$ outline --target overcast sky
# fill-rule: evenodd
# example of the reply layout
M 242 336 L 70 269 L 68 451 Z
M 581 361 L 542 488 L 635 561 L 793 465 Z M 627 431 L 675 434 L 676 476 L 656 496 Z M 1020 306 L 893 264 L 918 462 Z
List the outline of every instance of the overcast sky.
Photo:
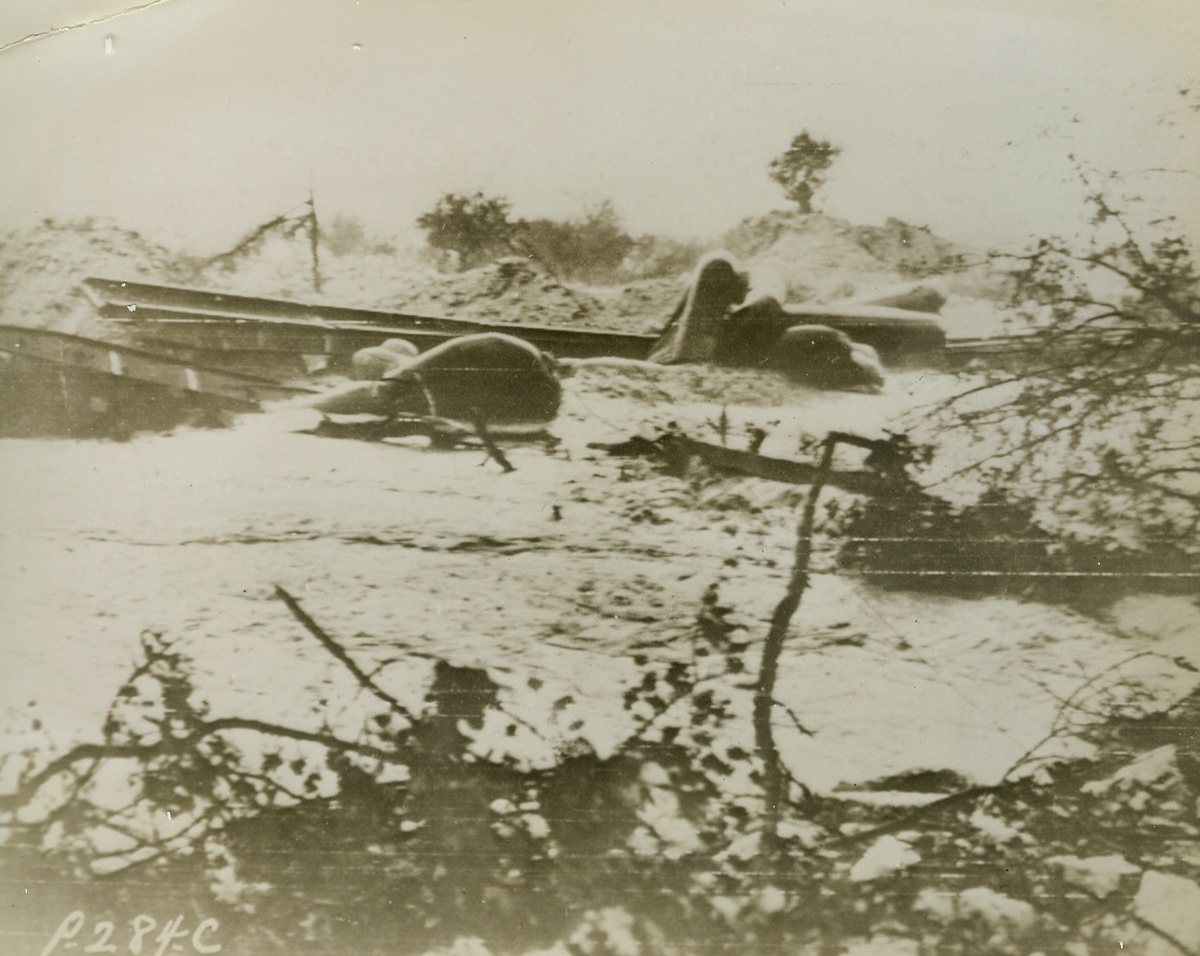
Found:
M 1130 187 L 1176 215 L 1200 219 L 1200 118 L 1178 91 L 1200 86 L 1200 5 L 1192 0 L 605 0 L 161 0 L 122 16 L 18 43 L 23 38 L 131 8 L 109 0 L 2 0 L 1 7 L 0 104 L 5 149 L 0 180 L 0 220 L 14 227 L 48 216 L 106 215 L 169 242 L 216 252 L 254 225 L 303 202 L 312 186 L 321 215 L 353 214 L 382 234 L 411 234 L 414 219 L 447 190 L 503 194 L 522 217 L 575 215 L 588 204 L 610 198 L 632 231 L 715 238 L 744 216 L 782 205 L 779 189 L 766 176 L 766 164 L 803 128 L 844 148 L 817 203 L 824 211 L 866 224 L 896 216 L 979 247 L 1064 228 L 1078 217 L 1079 195 L 1068 153 L 1101 168 L 1133 172 Z

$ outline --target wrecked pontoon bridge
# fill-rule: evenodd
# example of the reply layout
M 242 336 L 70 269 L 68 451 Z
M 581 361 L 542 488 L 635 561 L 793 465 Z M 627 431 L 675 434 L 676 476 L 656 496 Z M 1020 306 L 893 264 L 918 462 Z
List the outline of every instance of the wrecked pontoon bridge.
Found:
M 495 331 L 518 337 L 561 358 L 598 358 L 648 359 L 659 335 L 482 321 L 333 306 L 219 292 L 210 290 L 90 277 L 82 285 L 101 318 L 120 325 L 123 331 L 143 346 L 183 359 L 235 368 L 282 368 L 304 357 L 323 357 L 329 367 L 347 367 L 354 352 L 399 336 L 408 339 L 422 352 L 456 336 Z M 842 332 L 857 342 L 874 347 L 884 362 L 890 365 L 936 365 L 945 343 L 944 333 L 931 315 L 883 306 L 789 306 L 779 318 L 780 332 L 797 324 L 821 324 Z
M 0 325 L 0 432 L 10 435 L 119 435 L 189 423 L 219 422 L 224 415 L 254 410 L 263 402 L 310 394 L 307 376 L 316 371 L 350 371 L 355 354 L 398 339 L 422 354 L 452 341 L 482 336 L 517 339 L 538 350 L 566 359 L 605 358 L 664 361 L 685 360 L 660 357 L 663 342 L 678 334 L 682 305 L 661 335 L 483 321 L 314 304 L 193 288 L 92 277 L 81 285 L 107 330 L 92 338 L 10 325 Z M 749 353 L 732 363 L 771 368 L 780 338 L 792 327 L 821 325 L 875 348 L 887 364 L 936 365 L 945 343 L 941 327 L 928 315 L 880 306 L 786 307 L 755 323 Z M 718 353 L 699 360 L 726 363 Z

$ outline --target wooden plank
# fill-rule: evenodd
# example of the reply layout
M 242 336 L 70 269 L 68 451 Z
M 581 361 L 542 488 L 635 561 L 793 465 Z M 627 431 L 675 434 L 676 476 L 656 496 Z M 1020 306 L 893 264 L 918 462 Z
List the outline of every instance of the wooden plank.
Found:
M 796 485 L 810 485 L 817 473 L 818 466 L 808 462 L 768 457 L 749 450 L 741 450 L 697 440 L 678 434 L 666 434 L 654 439 L 638 437 L 619 443 L 590 443 L 588 447 L 606 451 L 611 454 L 632 457 L 654 455 L 663 458 L 672 470 L 682 473 L 693 460 L 698 460 L 712 468 L 767 480 Z M 851 471 L 834 470 L 829 473 L 827 482 L 846 491 L 861 494 L 881 494 L 895 487 L 882 472 L 861 470 Z M 881 443 L 858 439 L 851 442 L 866 447 L 873 447 Z
M 806 462 L 768 457 L 758 453 L 691 439 L 684 436 L 665 436 L 663 440 L 666 456 L 682 453 L 696 458 L 716 469 L 783 483 L 803 485 L 812 484 L 819 466 Z M 884 475 L 871 471 L 844 471 L 834 470 L 827 475 L 827 483 L 852 493 L 878 495 L 893 485 Z

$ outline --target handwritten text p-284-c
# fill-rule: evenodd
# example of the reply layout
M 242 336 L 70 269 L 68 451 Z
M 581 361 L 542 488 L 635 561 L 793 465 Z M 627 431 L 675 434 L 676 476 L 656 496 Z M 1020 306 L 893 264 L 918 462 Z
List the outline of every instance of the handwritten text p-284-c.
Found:
M 98 920 L 92 928 L 92 939 L 87 945 L 77 939 L 85 923 L 85 916 L 82 910 L 76 910 L 64 917 L 40 955 L 49 956 L 57 950 L 61 952 L 79 952 L 87 954 L 117 954 L 119 943 L 126 943 L 128 952 L 134 956 L 164 956 L 174 949 L 186 949 L 189 944 L 192 952 L 206 956 L 220 952 L 223 947 L 213 938 L 219 928 L 217 920 L 209 918 L 203 920 L 193 929 L 184 928 L 184 915 L 178 915 L 164 923 L 161 928 L 155 918 L 142 914 L 120 925 L 109 920 Z M 123 929 L 128 925 L 128 939 Z M 151 936 L 157 928 L 158 934 Z

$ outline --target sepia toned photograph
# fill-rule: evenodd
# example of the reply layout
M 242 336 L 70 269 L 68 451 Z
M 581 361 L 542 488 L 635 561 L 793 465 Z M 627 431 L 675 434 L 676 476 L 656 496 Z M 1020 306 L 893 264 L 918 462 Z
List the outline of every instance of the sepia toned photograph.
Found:
M 1187 0 L 354 0 L 10 0 L 0 5 L 0 896 L 0 956 L 975 956 L 1199 956 L 1200 935 L 1200 7 Z

